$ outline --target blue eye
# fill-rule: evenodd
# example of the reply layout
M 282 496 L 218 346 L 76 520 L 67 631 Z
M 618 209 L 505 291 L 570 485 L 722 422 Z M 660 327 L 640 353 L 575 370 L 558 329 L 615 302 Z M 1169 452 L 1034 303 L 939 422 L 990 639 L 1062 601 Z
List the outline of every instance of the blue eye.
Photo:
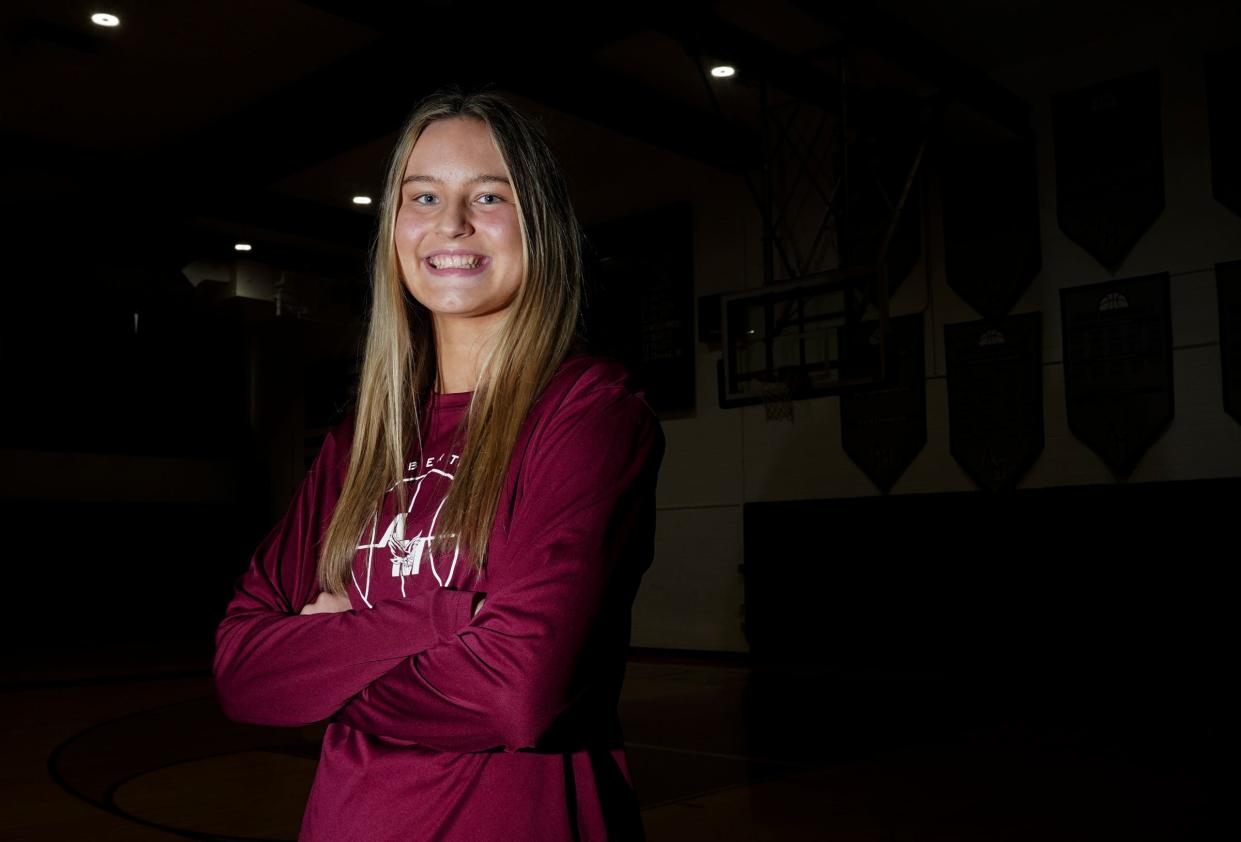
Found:
M 504 200 L 496 194 L 484 194 L 481 198 L 491 197 L 497 200 L 497 202 L 486 202 L 483 204 L 494 204 Z
M 421 194 L 414 196 L 412 201 L 416 204 L 427 204 L 419 201 L 424 198 L 435 198 L 428 194 Z

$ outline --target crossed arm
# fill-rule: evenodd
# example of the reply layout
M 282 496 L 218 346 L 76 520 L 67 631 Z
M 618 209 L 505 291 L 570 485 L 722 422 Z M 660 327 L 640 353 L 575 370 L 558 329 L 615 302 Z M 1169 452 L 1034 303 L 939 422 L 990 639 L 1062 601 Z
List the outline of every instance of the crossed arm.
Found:
M 432 646 L 469 622 L 477 593 L 437 588 L 404 600 L 383 600 L 366 611 L 325 610 L 329 601 L 323 596 L 296 615 L 279 606 L 259 603 L 254 593 L 241 587 L 217 631 L 213 670 L 216 693 L 227 717 L 249 723 L 283 726 L 305 725 L 329 718 L 351 697 L 413 652 Z
M 317 590 L 315 549 L 340 493 L 339 465 L 348 457 L 346 437 L 338 427 L 328 437 L 281 520 L 259 544 L 246 571 L 236 580 L 234 594 L 217 629 L 213 668 L 216 693 L 225 714 L 235 720 L 265 725 L 297 726 L 325 720 L 338 710 L 348 699 L 408 655 L 435 644 L 470 621 L 474 592 L 439 589 L 404 600 L 384 600 L 365 612 L 321 610 L 330 603 L 322 594 L 313 604 L 309 599 Z

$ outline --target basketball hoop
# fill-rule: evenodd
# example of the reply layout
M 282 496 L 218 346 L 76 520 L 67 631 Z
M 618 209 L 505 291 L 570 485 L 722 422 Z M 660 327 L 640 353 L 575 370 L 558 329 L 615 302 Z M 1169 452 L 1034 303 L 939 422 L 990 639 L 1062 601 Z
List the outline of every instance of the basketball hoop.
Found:
M 756 378 L 753 382 L 755 390 L 761 397 L 765 412 L 765 417 L 767 421 L 785 420 L 794 421 L 791 383 L 788 378 L 778 376 L 771 379 Z

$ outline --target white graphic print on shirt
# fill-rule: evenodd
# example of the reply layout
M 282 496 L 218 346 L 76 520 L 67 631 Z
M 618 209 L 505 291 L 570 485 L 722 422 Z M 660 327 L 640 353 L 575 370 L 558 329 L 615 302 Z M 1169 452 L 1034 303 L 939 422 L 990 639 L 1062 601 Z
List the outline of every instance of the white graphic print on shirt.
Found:
M 459 455 L 454 453 L 425 458 L 422 464 L 411 462 L 406 469 L 415 473 L 400 480 L 413 488 L 407 491 L 408 504 L 405 511 L 396 512 L 381 535 L 378 530 L 378 511 L 372 518 L 369 540 L 356 546 L 358 551 L 366 550 L 365 585 L 360 584 L 355 570 L 353 576 L 355 587 L 363 602 L 370 608 L 371 579 L 376 550 L 382 553 L 378 563 L 391 562 L 391 576 L 400 578 L 401 596 L 406 597 L 405 577 L 420 575 L 424 565 L 429 569 L 441 588 L 450 584 L 458 563 L 459 545 L 455 545 L 451 559 L 436 558 L 430 540 L 435 534 L 435 526 L 448 491 Z M 425 520 L 425 514 L 433 511 L 429 524 L 415 535 L 407 536 L 407 522 Z M 397 486 L 393 483 L 385 495 L 393 495 Z M 388 554 L 386 559 L 381 556 L 385 550 Z

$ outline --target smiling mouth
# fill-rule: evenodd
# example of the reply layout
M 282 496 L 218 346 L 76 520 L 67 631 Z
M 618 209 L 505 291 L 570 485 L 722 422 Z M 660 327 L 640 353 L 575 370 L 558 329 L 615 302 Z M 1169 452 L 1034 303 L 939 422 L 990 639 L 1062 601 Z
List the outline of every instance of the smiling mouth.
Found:
M 480 255 L 454 255 L 443 254 L 427 257 L 426 262 L 433 269 L 471 269 L 479 268 L 487 263 L 487 257 Z

